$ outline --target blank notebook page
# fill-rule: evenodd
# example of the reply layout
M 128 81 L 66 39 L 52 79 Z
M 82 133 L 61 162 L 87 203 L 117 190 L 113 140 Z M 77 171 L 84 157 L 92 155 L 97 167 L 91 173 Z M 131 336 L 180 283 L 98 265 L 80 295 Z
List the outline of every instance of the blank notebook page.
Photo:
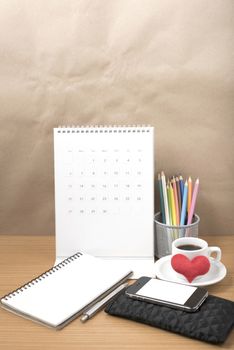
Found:
M 56 327 L 80 311 L 91 302 L 118 282 L 130 272 L 125 269 L 117 268 L 113 264 L 101 261 L 102 260 L 86 255 L 79 256 L 79 252 L 76 258 L 70 260 L 67 264 L 63 264 L 59 269 L 55 267 L 48 272 L 46 276 L 34 280 L 29 288 L 30 283 L 15 292 L 5 297 L 1 300 L 2 304 L 8 306 L 14 311 L 22 313 L 29 317 L 34 318 L 51 326 Z

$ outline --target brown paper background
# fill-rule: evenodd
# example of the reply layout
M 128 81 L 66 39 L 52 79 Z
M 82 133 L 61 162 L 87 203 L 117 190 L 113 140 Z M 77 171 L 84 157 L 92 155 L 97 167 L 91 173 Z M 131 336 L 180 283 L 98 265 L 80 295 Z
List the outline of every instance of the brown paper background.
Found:
M 233 204 L 234 193 L 233 176 L 233 153 L 234 61 L 233 52 L 234 2 L 223 0 L 183 0 L 179 1 L 151 0 L 109 0 L 89 1 L 68 0 L 32 1 L 1 0 L 0 5 L 0 168 L 0 234 L 54 234 L 53 140 L 52 128 L 59 125 L 106 124 L 150 124 L 155 126 L 156 171 L 164 170 L 168 176 L 180 172 L 185 176 L 199 177 L 201 186 L 198 201 L 197 211 L 201 218 L 200 233 L 217 234 L 232 234 L 234 225 Z

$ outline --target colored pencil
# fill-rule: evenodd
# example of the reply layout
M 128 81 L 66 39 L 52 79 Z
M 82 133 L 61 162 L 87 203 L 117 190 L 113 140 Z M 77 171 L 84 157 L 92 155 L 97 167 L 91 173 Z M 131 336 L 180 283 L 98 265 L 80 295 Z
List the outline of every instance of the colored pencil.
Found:
M 171 204 L 170 191 L 168 183 L 167 185 L 167 190 L 168 204 L 169 216 L 169 220 L 171 226 L 172 224 L 172 215 L 171 208 Z
M 192 181 L 191 177 L 189 177 L 188 182 L 188 194 L 187 207 L 187 211 L 189 214 L 190 210 L 191 203 L 192 197 Z
M 170 201 L 171 205 L 172 219 L 172 224 L 175 225 L 176 225 L 176 213 L 175 206 L 174 195 L 173 190 L 171 182 L 169 186 L 170 188 Z
M 177 194 L 178 198 L 178 202 L 179 216 L 179 220 L 180 222 L 181 210 L 181 201 L 182 203 L 181 198 L 181 194 L 180 189 L 179 178 L 177 177 L 175 178 L 176 182 Z
M 175 208 L 176 216 L 176 225 L 179 225 L 179 214 L 178 199 L 176 184 L 175 178 L 173 178 L 172 182 L 174 197 Z
M 196 202 L 198 193 L 199 185 L 199 179 L 195 180 L 194 187 L 191 176 L 184 184 L 183 178 L 181 175 L 177 176 L 173 176 L 167 179 L 163 171 L 158 174 L 158 179 L 160 198 L 160 206 L 162 219 L 162 223 L 167 225 L 178 226 L 191 225 L 195 211 Z
M 163 196 L 162 183 L 160 174 L 158 174 L 159 191 L 160 193 L 160 205 L 162 217 L 162 223 L 166 224 L 164 223 L 166 223 L 165 218 L 165 214 L 164 203 Z
M 185 225 L 186 214 L 187 204 L 188 187 L 188 186 L 187 179 L 184 185 L 183 197 L 182 206 L 181 214 L 180 225 Z
M 183 178 L 180 174 L 179 179 L 180 186 L 181 198 L 181 204 L 183 201 L 183 193 L 184 185 Z
M 161 172 L 162 187 L 163 191 L 164 206 L 165 212 L 165 222 L 168 226 L 169 224 L 169 220 L 168 203 L 167 195 L 166 184 L 165 176 L 164 172 Z
M 199 186 L 199 179 L 197 179 L 195 183 L 193 192 L 192 199 L 190 207 L 190 210 L 188 214 L 188 218 L 187 225 L 190 225 L 192 222 L 193 215 L 195 210 L 196 202 Z

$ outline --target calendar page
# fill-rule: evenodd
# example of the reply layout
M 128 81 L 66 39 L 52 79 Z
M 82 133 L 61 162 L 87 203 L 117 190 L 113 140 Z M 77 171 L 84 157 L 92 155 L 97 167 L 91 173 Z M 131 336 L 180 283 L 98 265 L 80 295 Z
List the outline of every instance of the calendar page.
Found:
M 56 236 L 56 256 L 69 256 L 78 251 L 86 252 L 95 256 L 112 257 L 153 257 L 153 226 L 154 204 L 154 166 L 153 145 L 154 131 L 152 127 L 63 127 L 54 129 L 55 188 Z

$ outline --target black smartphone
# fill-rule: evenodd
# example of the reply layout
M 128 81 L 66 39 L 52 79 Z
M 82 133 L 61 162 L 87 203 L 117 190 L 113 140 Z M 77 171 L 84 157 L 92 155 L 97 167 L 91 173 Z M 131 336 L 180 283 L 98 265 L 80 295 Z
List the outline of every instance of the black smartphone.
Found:
M 140 277 L 134 284 L 127 288 L 126 293 L 129 297 L 140 300 L 156 304 L 158 304 L 190 312 L 195 312 L 201 305 L 208 296 L 208 292 L 203 288 L 185 285 L 161 280 L 147 277 Z

